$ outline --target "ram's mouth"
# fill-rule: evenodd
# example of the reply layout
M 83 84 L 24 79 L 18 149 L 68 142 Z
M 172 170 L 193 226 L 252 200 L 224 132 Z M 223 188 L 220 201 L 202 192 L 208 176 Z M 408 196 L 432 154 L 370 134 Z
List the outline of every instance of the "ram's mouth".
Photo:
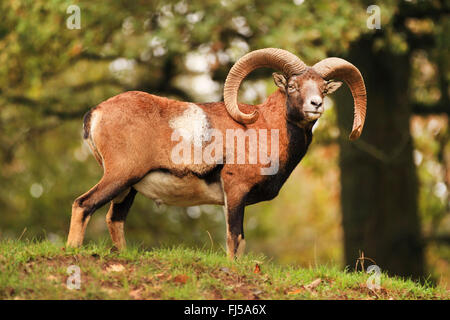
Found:
M 322 112 L 316 111 L 306 111 L 304 112 L 305 114 L 307 119 L 310 120 L 315 120 L 319 118 L 322 114 Z
M 310 114 L 322 114 L 322 112 L 320 111 L 305 111 L 305 113 Z

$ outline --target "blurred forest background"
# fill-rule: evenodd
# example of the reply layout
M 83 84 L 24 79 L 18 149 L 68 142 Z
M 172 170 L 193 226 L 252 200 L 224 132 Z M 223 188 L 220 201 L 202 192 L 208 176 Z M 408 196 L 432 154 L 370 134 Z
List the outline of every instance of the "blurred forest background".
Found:
M 349 90 L 344 87 L 326 101 L 326 111 L 314 132 L 314 140 L 307 155 L 293 173 L 275 200 L 247 207 L 245 221 L 248 250 L 263 253 L 279 262 L 310 266 L 327 263 L 353 267 L 361 251 L 389 273 L 417 278 L 428 277 L 449 287 L 450 281 L 450 141 L 449 117 L 450 41 L 450 3 L 444 0 L 372 1 L 287 0 L 111 1 L 9 0 L 0 3 L 0 238 L 45 238 L 59 243 L 66 240 L 73 200 L 94 185 L 103 173 L 82 141 L 82 117 L 87 110 L 114 95 L 129 90 L 139 90 L 187 101 L 205 102 L 221 100 L 224 80 L 232 64 L 246 52 L 265 47 L 279 47 L 293 52 L 310 65 L 328 56 L 337 56 L 347 59 L 360 69 L 366 82 L 368 94 L 368 111 L 365 129 L 360 140 L 352 143 L 347 139 L 352 119 L 352 103 Z M 185 208 L 157 206 L 150 200 L 138 195 L 126 223 L 127 240 L 147 247 L 180 244 L 209 248 L 212 240 L 216 249 L 224 245 L 225 223 L 221 206 L 205 206 Z M 275 90 L 269 69 L 260 69 L 249 76 L 240 90 L 241 102 L 260 103 Z M 108 236 L 105 221 L 106 206 L 94 214 L 88 227 L 87 239 L 97 241 Z M 71 4 L 80 7 L 81 29 L 69 29 L 66 23 L 74 12 L 65 12 Z M 374 4 L 380 7 L 380 29 L 369 28 L 374 17 L 368 7 Z

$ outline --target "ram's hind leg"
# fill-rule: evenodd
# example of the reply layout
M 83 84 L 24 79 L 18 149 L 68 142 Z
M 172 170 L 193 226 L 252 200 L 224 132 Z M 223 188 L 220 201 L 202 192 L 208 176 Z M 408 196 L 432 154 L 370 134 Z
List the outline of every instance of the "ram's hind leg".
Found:
M 98 184 L 74 201 L 72 208 L 72 214 L 68 238 L 67 245 L 71 247 L 78 247 L 82 245 L 87 224 L 93 212 L 125 191 L 131 184 L 130 182 L 112 175 L 105 174 Z
M 124 224 L 128 213 L 131 207 L 137 192 L 134 188 L 132 188 L 125 191 L 124 194 L 120 195 L 112 201 L 108 212 L 106 216 L 106 220 L 110 235 L 113 242 L 116 248 L 120 250 L 126 248 L 126 242 L 124 234 Z

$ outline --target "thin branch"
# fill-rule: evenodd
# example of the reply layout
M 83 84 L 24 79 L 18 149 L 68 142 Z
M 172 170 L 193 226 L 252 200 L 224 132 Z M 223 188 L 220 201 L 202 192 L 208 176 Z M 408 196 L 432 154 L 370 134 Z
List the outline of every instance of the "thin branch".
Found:
M 436 2 L 426 1 L 422 1 L 418 3 L 411 3 L 404 1 L 400 2 L 398 13 L 396 14 L 394 24 L 396 27 L 404 23 L 405 19 L 410 18 L 415 18 L 419 19 L 428 18 L 435 20 L 446 15 L 450 14 L 450 6 L 448 5 L 448 1 L 445 0 L 441 1 L 436 6 Z
M 429 105 L 421 103 L 413 103 L 412 106 L 412 112 L 417 115 L 426 115 L 441 114 L 445 114 L 450 115 L 450 105 L 444 103 L 440 103 L 440 102 L 435 104 Z
M 429 236 L 424 238 L 424 241 L 428 243 L 431 242 L 440 243 L 450 245 L 450 235 L 436 235 L 434 236 Z
M 71 87 L 70 88 L 71 91 L 78 92 L 87 90 L 92 89 L 92 87 L 100 85 L 106 85 L 117 86 L 122 88 L 126 87 L 119 81 L 115 79 L 105 79 L 103 80 L 88 81 Z
M 110 61 L 115 60 L 121 58 L 126 58 L 126 57 L 118 55 L 103 55 L 91 52 L 82 52 L 81 54 L 77 56 L 77 60 L 82 60 L 84 59 L 94 61 Z M 134 57 L 131 59 L 139 65 L 148 65 L 148 62 L 143 61 L 136 57 Z

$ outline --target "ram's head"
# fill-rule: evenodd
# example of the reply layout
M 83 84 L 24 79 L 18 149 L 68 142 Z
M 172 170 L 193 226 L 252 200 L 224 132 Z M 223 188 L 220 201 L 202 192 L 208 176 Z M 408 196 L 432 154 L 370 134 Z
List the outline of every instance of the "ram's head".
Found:
M 342 83 L 333 81 L 332 79 L 340 79 L 347 83 L 352 93 L 354 100 L 354 121 L 350 139 L 357 139 L 361 134 L 364 124 L 366 109 L 366 91 L 363 79 L 358 69 L 350 63 L 340 58 L 327 58 L 310 67 L 305 64 L 295 55 L 282 49 L 266 48 L 249 53 L 238 60 L 230 71 L 225 83 L 224 94 L 225 104 L 229 113 L 236 121 L 246 124 L 255 122 L 258 117 L 257 109 L 251 114 L 242 113 L 239 108 L 237 102 L 237 94 L 241 81 L 254 69 L 262 67 L 270 67 L 281 71 L 281 73 L 274 73 L 275 84 L 286 94 L 286 104 L 288 120 L 300 124 L 317 120 L 323 112 L 323 100 L 324 96 L 333 92 L 339 88 Z

